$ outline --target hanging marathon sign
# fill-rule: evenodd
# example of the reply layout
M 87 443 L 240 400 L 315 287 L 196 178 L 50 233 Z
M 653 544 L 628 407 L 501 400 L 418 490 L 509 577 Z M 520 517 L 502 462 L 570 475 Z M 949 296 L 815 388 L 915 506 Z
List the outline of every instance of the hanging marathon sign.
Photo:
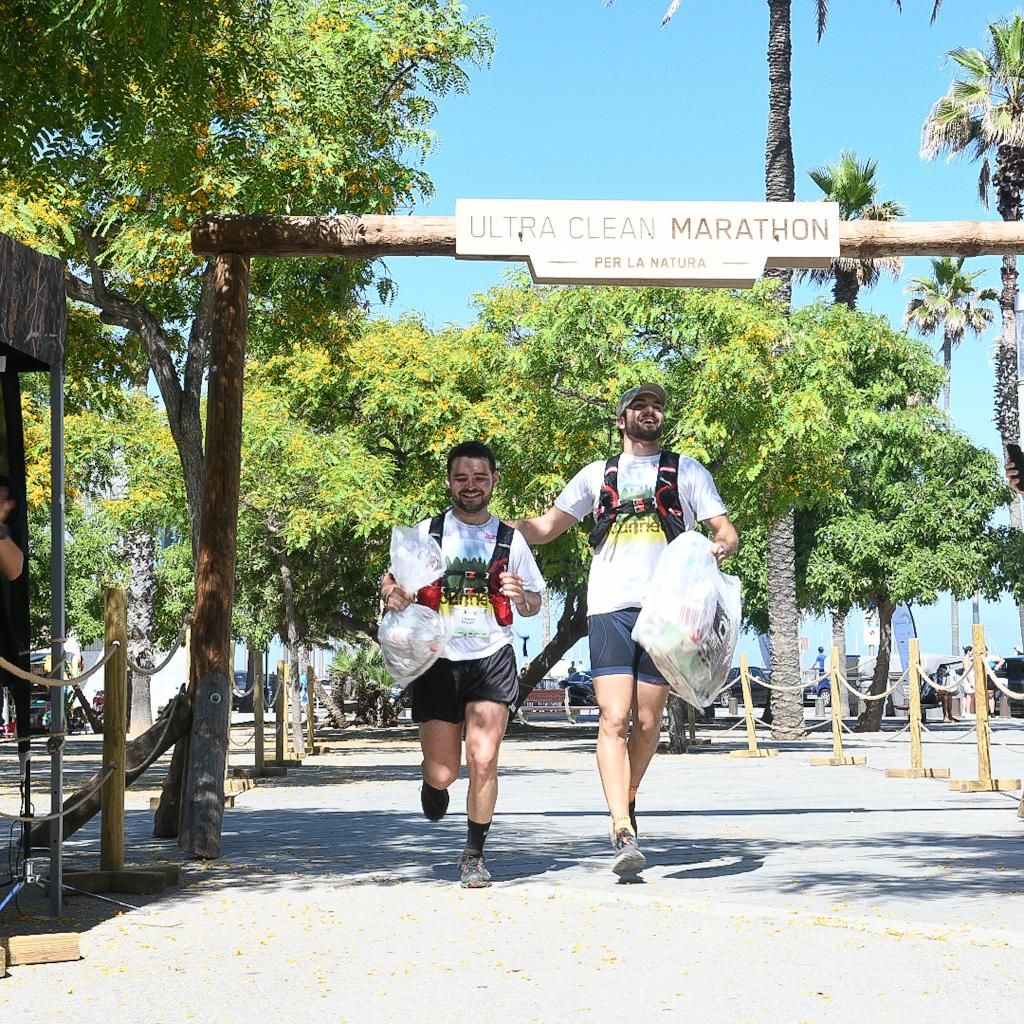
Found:
M 781 203 L 755 202 L 532 200 L 492 200 L 464 199 L 456 201 L 456 254 L 458 258 L 526 260 L 536 283 L 714 287 L 750 287 L 769 268 L 824 268 L 839 255 L 839 205 L 822 202 Z

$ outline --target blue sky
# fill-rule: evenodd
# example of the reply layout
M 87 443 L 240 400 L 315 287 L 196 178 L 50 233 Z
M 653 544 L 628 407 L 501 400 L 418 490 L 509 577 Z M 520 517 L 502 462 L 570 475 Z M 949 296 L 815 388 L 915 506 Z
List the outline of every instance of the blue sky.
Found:
M 618 0 L 610 9 L 600 0 L 466 2 L 468 12 L 489 19 L 498 45 L 491 68 L 472 72 L 470 93 L 443 99 L 435 123 L 437 142 L 425 165 L 436 187 L 436 197 L 410 212 L 453 215 L 456 198 L 762 199 L 766 116 L 768 4 L 761 0 L 684 0 L 669 27 L 658 30 L 668 0 Z M 798 199 L 819 199 L 807 169 L 835 160 L 843 148 L 878 160 L 882 196 L 902 202 L 912 220 L 999 219 L 977 201 L 978 166 L 969 162 L 923 162 L 918 155 L 921 123 L 953 77 L 943 55 L 956 46 L 986 46 L 988 23 L 1014 14 L 1014 7 L 981 0 L 946 0 L 935 26 L 927 24 L 933 0 L 905 0 L 902 16 L 889 0 L 832 0 L 828 32 L 817 44 L 813 0 L 793 0 L 793 130 Z M 397 301 L 381 312 L 388 316 L 415 309 L 436 327 L 472 318 L 472 297 L 498 281 L 507 265 L 428 257 L 387 260 L 399 288 Z M 1000 450 L 992 414 L 992 331 L 981 340 L 968 339 L 954 355 L 952 409 L 956 424 L 986 448 Z M 928 260 L 906 260 L 903 278 L 861 295 L 860 306 L 902 322 L 907 276 L 928 274 Z M 1003 654 L 1021 641 L 1016 610 L 1006 601 L 981 608 L 992 646 Z M 947 602 L 915 611 L 924 649 L 938 651 L 949 647 L 949 606 Z M 967 268 L 991 268 L 980 284 L 999 287 L 998 258 L 970 260 Z M 825 623 L 812 621 L 805 626 L 811 649 L 829 639 Z M 863 650 L 860 616 L 855 612 L 849 623 L 849 650 Z M 961 605 L 961 636 L 970 636 L 971 604 Z M 794 302 L 804 304 L 817 293 L 798 287 Z

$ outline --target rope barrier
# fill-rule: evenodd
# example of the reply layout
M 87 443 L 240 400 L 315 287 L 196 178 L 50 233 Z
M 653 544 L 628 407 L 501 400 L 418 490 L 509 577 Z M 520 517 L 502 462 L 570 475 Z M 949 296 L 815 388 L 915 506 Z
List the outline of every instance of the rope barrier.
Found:
M 163 661 L 157 667 L 149 667 L 136 664 L 130 657 L 126 659 L 128 669 L 137 675 L 146 676 L 156 675 L 166 667 L 183 644 L 191 618 L 185 620 L 176 637 L 171 650 Z
M 998 678 L 992 671 L 990 667 L 986 669 L 987 678 L 994 684 L 995 688 L 999 690 L 1011 700 L 1016 701 L 1024 701 L 1024 694 L 1009 690 Z
M 104 657 L 88 670 L 78 676 L 52 682 L 47 681 L 51 676 L 37 674 L 25 671 L 4 658 L 0 656 L 0 667 L 15 677 L 36 685 L 58 689 L 69 686 L 80 689 L 80 683 L 89 678 L 105 665 L 116 652 L 116 648 L 120 646 L 120 641 L 115 640 L 111 645 L 111 649 Z
M 62 818 L 94 796 L 91 790 L 75 803 L 54 813 L 44 816 L 19 816 L 0 812 L 0 819 L 32 824 L 43 823 Z M 101 787 L 113 773 L 117 766 L 109 766 L 96 787 Z
M 775 692 L 789 693 L 802 692 L 806 689 L 806 685 L 802 683 L 797 684 L 794 686 L 787 686 L 772 684 L 760 680 L 761 685 L 766 689 Z
M 937 738 L 933 741 L 939 743 L 957 743 L 969 737 L 977 731 L 978 726 L 976 724 L 964 733 L 951 738 L 939 737 L 938 733 L 922 722 L 922 730 Z
M 883 693 L 874 695 L 861 692 L 849 683 L 842 672 L 837 671 L 836 674 L 838 680 L 848 691 L 858 697 L 858 699 L 868 702 L 872 702 L 886 699 L 894 693 L 907 676 L 907 670 Z

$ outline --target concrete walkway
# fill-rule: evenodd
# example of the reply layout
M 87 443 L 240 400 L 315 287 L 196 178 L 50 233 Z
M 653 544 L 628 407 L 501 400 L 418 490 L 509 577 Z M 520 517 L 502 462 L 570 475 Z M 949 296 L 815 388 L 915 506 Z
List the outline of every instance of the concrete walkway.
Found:
M 80 1024 L 125 1018 L 150 1022 L 320 1020 L 328 1022 L 547 1022 L 669 1019 L 671 1013 L 706 1022 L 984 1021 L 1016 1017 L 1024 990 L 1024 829 L 1011 794 L 959 794 L 941 780 L 888 780 L 882 769 L 910 765 L 906 736 L 848 742 L 869 760 L 866 767 L 810 767 L 809 756 L 828 752 L 822 733 L 764 760 L 731 760 L 727 751 L 743 746 L 739 732 L 703 731 L 713 742 L 692 755 L 656 757 L 639 798 L 641 841 L 650 862 L 642 884 L 620 884 L 608 869 L 607 817 L 593 760 L 593 726 L 514 726 L 503 748 L 502 790 L 487 852 L 496 885 L 480 892 L 458 888 L 456 863 L 464 837 L 464 780 L 453 786 L 451 813 L 439 824 L 424 821 L 418 807 L 419 752 L 412 729 L 330 735 L 330 751 L 241 796 L 225 817 L 222 861 L 186 864 L 181 884 L 140 910 L 112 915 L 110 906 L 76 897 L 62 923 L 47 922 L 42 894 L 22 900 L 23 919 L 4 913 L 0 936 L 46 930 L 81 930 L 83 961 L 14 969 L 0 984 L 0 1020 L 69 1018 Z M 924 749 L 926 763 L 967 779 L 977 774 L 976 748 L 962 726 L 935 731 Z M 130 793 L 128 858 L 137 862 L 178 857 L 176 845 L 150 839 L 149 791 Z M 994 763 L 998 777 L 1024 774 L 1024 722 L 995 722 Z M 96 866 L 98 826 L 95 822 L 68 843 L 69 868 Z M 80 738 L 69 770 L 85 771 L 96 755 L 96 740 Z M 13 802 L 8 788 L 0 787 L 4 810 Z

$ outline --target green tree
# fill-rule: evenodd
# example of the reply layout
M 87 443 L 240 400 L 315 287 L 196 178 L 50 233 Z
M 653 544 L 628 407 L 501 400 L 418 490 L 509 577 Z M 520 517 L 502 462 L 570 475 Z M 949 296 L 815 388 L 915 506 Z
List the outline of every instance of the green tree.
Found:
M 854 152 L 842 152 L 837 163 L 823 165 L 810 171 L 809 175 L 828 200 L 839 204 L 840 220 L 892 221 L 904 216 L 906 210 L 893 200 L 878 201 L 880 187 L 876 181 L 877 160 L 859 160 Z M 897 278 L 902 270 L 902 260 L 897 257 L 874 259 L 833 258 L 828 268 L 803 272 L 817 285 L 832 279 L 834 301 L 855 309 L 860 288 L 874 287 L 883 271 Z
M 238 0 L 239 15 L 211 19 L 203 42 L 169 49 L 156 85 L 126 80 L 120 102 L 131 109 L 99 121 L 94 129 L 36 150 L 31 167 L 0 170 L 0 228 L 82 270 L 68 276 L 68 296 L 97 308 L 105 321 L 140 339 L 160 393 L 183 467 L 193 540 L 197 537 L 203 470 L 201 399 L 213 297 L 212 263 L 203 264 L 191 254 L 187 226 L 202 214 L 260 211 L 309 214 L 391 212 L 430 194 L 431 184 L 418 163 L 430 147 L 434 97 L 467 87 L 466 65 L 487 60 L 492 40 L 480 20 L 468 21 L 455 0 L 425 0 L 393 6 L 346 0 L 327 7 L 309 0 Z M 331 311 L 347 308 L 375 274 L 365 263 L 323 261 L 264 261 L 254 269 L 253 289 L 261 297 L 251 310 L 251 347 L 261 355 L 298 337 L 324 340 L 330 336 Z M 183 109 L 167 98 L 191 73 L 197 49 L 206 58 L 206 73 Z M 43 60 L 31 60 L 24 73 L 38 72 L 43 93 L 52 85 Z M 99 16 L 116 5 L 92 4 Z M 91 29 L 74 18 L 65 28 Z

